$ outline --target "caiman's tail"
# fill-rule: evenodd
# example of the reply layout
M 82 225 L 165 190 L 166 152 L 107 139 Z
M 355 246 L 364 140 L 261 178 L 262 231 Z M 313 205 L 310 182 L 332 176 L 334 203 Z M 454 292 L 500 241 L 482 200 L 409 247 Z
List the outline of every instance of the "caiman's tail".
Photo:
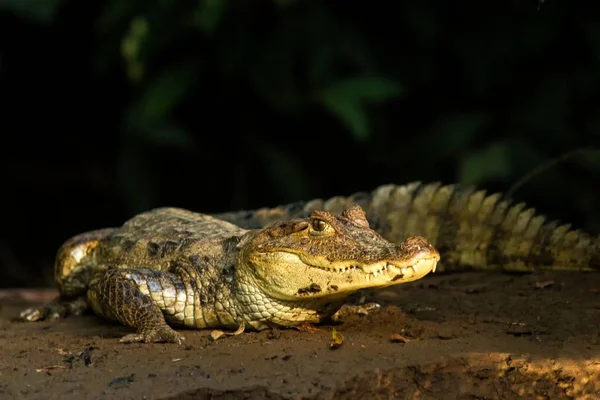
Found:
M 339 213 L 349 204 L 356 203 L 364 208 L 372 227 L 389 240 L 398 243 L 408 236 L 415 235 L 425 236 L 441 253 L 440 270 L 479 269 L 514 271 L 530 271 L 543 269 L 564 270 L 600 271 L 600 238 L 591 236 L 578 230 L 571 230 L 569 224 L 559 225 L 558 221 L 546 221 L 545 216 L 535 215 L 535 209 L 526 207 L 524 203 L 514 204 L 510 199 L 503 199 L 500 193 L 486 195 L 486 191 L 469 186 L 453 185 L 443 186 L 439 183 L 424 184 L 416 182 L 405 185 L 383 185 L 370 193 L 360 192 L 347 197 L 334 197 L 327 200 L 320 199 L 268 209 L 221 214 L 216 216 L 247 228 L 259 228 L 274 221 L 309 216 L 313 210 L 318 209 Z

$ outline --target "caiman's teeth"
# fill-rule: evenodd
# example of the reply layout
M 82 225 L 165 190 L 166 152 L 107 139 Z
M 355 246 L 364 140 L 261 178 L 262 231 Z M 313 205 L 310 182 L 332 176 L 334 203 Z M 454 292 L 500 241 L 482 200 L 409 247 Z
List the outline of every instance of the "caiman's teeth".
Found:
M 435 272 L 436 270 L 437 263 L 438 262 L 434 261 L 433 264 L 432 272 Z
M 378 273 L 379 272 L 375 271 L 372 273 L 374 277 L 377 277 Z

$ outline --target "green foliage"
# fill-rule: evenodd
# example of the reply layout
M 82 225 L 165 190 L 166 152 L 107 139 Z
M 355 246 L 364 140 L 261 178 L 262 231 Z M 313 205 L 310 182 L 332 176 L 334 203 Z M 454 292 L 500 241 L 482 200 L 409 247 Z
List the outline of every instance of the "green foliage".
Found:
M 275 168 L 269 168 L 270 180 L 277 186 L 282 188 L 289 194 L 291 198 L 300 199 L 308 198 L 310 195 L 308 184 L 309 180 L 298 161 L 293 159 L 276 147 L 271 145 L 259 146 L 259 153 L 268 165 L 278 166 Z
M 425 135 L 428 141 L 435 143 L 444 143 L 441 150 L 447 155 L 452 156 L 460 155 L 465 149 L 470 147 L 477 137 L 489 122 L 489 116 L 481 114 L 457 114 L 459 113 L 444 117 L 440 117 L 438 121 L 430 128 Z M 477 155 L 478 149 L 475 153 Z
M 228 0 L 198 0 L 179 2 L 160 0 L 135 1 L 105 0 L 92 25 L 99 44 L 90 51 L 100 80 L 107 83 L 119 74 L 126 79 L 116 96 L 123 96 L 118 127 L 120 148 L 116 167 L 123 196 L 133 211 L 161 204 L 159 187 L 171 178 L 153 176 L 152 165 L 161 171 L 169 168 L 151 155 L 159 149 L 176 153 L 181 160 L 193 160 L 178 170 L 193 177 L 218 169 L 226 177 L 233 174 L 232 169 L 241 167 L 249 177 L 256 177 L 267 166 L 259 187 L 284 202 L 323 195 L 316 188 L 328 187 L 327 194 L 342 193 L 391 181 L 438 180 L 508 187 L 540 165 L 550 165 L 546 172 L 530 177 L 529 196 L 543 200 L 565 196 L 560 187 L 585 184 L 599 173 L 600 154 L 594 150 L 573 160 L 552 164 L 552 160 L 571 150 L 596 143 L 600 137 L 600 120 L 595 102 L 600 85 L 599 61 L 600 25 L 591 14 L 562 2 L 545 3 L 539 10 L 535 3 L 515 2 L 494 4 L 492 13 L 487 7 L 492 3 L 472 2 L 461 4 L 402 1 L 366 7 L 351 3 L 286 0 L 239 2 Z M 36 22 L 52 23 L 52 18 L 73 2 L 21 0 L 0 0 L 0 7 Z M 208 145 L 210 137 L 221 139 L 220 146 Z M 591 196 L 584 204 L 591 204 L 600 198 Z M 576 30 L 564 21 L 578 21 Z M 232 197 L 245 199 L 250 196 L 233 193 Z
M 117 183 L 118 187 L 131 204 L 131 208 L 136 211 L 147 210 L 154 207 L 156 200 L 156 183 L 152 176 L 148 172 L 148 162 L 145 158 L 143 153 L 136 140 L 125 138 L 119 150 L 117 161 Z
M 161 206 L 179 206 L 206 212 L 253 208 L 370 190 L 381 184 L 421 181 L 463 182 L 507 194 L 536 208 L 540 212 L 594 233 L 600 232 L 600 96 L 600 16 L 596 2 L 582 7 L 569 1 L 464 2 L 399 0 L 373 4 L 344 1 L 270 0 L 241 1 L 229 0 L 0 0 L 0 27 L 5 28 L 0 57 L 0 93 L 7 100 L 1 130 L 7 139 L 2 143 L 6 209 L 17 209 L 34 199 L 37 205 L 22 213 L 9 213 L 3 223 L 7 243 L 24 263 L 45 253 L 47 265 L 60 242 L 76 232 L 119 223 L 134 213 Z
M 373 76 L 357 77 L 346 79 L 335 83 L 323 90 L 320 100 L 325 107 L 342 121 L 356 140 L 363 141 L 369 138 L 370 130 L 368 119 L 368 111 L 365 103 L 373 103 L 382 102 L 391 98 L 397 96 L 401 93 L 400 87 L 391 80 L 383 77 Z
M 350 53 L 344 47 L 336 48 L 345 32 L 321 7 L 314 7 L 307 12 L 316 20 L 321 20 L 324 37 L 312 38 L 313 32 L 308 33 L 305 21 L 293 18 L 279 27 L 280 31 L 267 46 L 268 53 L 264 53 L 264 62 L 258 60 L 257 68 L 244 71 L 237 65 L 232 72 L 234 76 L 250 74 L 249 79 L 255 83 L 258 93 L 263 95 L 273 106 L 281 108 L 284 113 L 295 113 L 310 104 L 311 93 L 319 93 L 316 100 L 326 110 L 341 121 L 355 140 L 364 141 L 369 138 L 371 130 L 367 107 L 382 103 L 401 94 L 401 87 L 392 79 L 372 72 L 370 68 L 359 74 L 339 80 L 334 70 L 340 58 L 357 61 L 365 56 L 359 48 Z M 114 21 L 130 19 L 129 27 L 124 34 L 121 45 L 121 53 L 127 67 L 127 73 L 132 83 L 144 85 L 131 111 L 136 126 L 161 121 L 175 108 L 185 101 L 185 96 L 196 87 L 193 78 L 199 72 L 193 62 L 188 61 L 183 65 L 165 66 L 163 71 L 154 71 L 155 77 L 145 77 L 146 66 L 163 46 L 157 36 L 148 33 L 156 30 L 165 31 L 165 26 L 182 26 L 186 20 L 183 12 L 152 19 L 137 10 L 116 5 L 112 10 L 111 17 L 104 19 Z M 215 36 L 219 26 L 225 23 L 231 8 L 229 1 L 200 0 L 192 10 L 194 16 L 191 28 L 198 31 L 199 35 Z M 297 79 L 294 75 L 295 63 L 298 53 L 305 55 L 308 61 L 307 70 L 311 84 L 309 90 L 299 89 Z M 277 2 L 281 10 L 292 6 L 294 2 Z M 225 33 L 222 40 L 228 41 L 240 39 L 230 37 L 231 33 Z M 114 9 L 122 10 L 123 16 L 114 15 Z M 201 60 L 202 57 L 191 56 L 191 59 Z M 154 28 L 160 23 L 164 26 Z M 318 44 L 314 39 L 324 42 Z M 148 10 L 146 15 L 153 15 Z
M 137 17 L 132 19 L 129 31 L 123 39 L 121 43 L 121 54 L 127 64 L 127 73 L 132 82 L 138 82 L 143 78 L 144 72 L 144 65 L 141 59 L 141 48 L 143 45 L 144 40 L 147 40 L 149 27 L 148 26 L 148 21 L 142 17 Z
M 227 11 L 228 11 L 230 3 L 228 0 L 199 0 L 198 5 L 194 13 L 195 24 L 204 32 L 207 34 L 211 34 L 218 28 L 219 24 Z
M 580 152 L 576 160 L 586 168 L 588 168 L 598 174 L 600 174 L 600 149 L 596 149 L 590 148 Z
M 184 96 L 188 93 L 189 87 L 193 85 L 196 72 L 196 66 L 187 64 L 171 66 L 160 72 L 157 76 L 147 80 L 140 93 L 130 112 L 133 118 L 139 121 L 155 123 L 169 118 L 172 111 L 180 102 L 184 100 Z
M 0 0 L 0 10 L 6 10 L 14 13 L 22 17 L 38 23 L 47 24 L 53 20 L 58 7 L 62 2 L 62 0 Z
M 501 178 L 510 174 L 511 170 L 510 156 L 511 152 L 511 148 L 507 142 L 502 142 L 498 143 L 492 143 L 484 148 L 467 155 L 463 158 L 459 166 L 459 181 L 468 184 L 477 184 L 483 181 L 497 178 Z

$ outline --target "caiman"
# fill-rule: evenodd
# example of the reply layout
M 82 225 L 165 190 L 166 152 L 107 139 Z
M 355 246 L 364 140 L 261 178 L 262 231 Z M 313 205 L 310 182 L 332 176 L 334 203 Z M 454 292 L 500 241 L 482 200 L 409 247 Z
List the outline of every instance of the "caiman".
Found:
M 600 271 L 600 239 L 545 219 L 523 203 L 515 204 L 498 193 L 490 195 L 469 186 L 415 183 L 404 185 L 384 185 L 373 191 L 325 200 L 320 199 L 273 208 L 208 215 L 177 208 L 160 208 L 137 215 L 117 228 L 108 228 L 81 234 L 69 239 L 58 251 L 55 264 L 55 280 L 61 296 L 46 306 L 23 310 L 21 317 L 25 322 L 80 314 L 90 308 L 98 315 L 135 329 L 136 333 L 125 335 L 121 342 L 164 342 L 181 343 L 183 336 L 172 327 L 244 329 L 264 329 L 318 323 L 331 317 L 351 294 L 361 289 L 385 287 L 417 280 L 436 270 L 480 269 L 506 271 L 532 271 L 542 269 Z

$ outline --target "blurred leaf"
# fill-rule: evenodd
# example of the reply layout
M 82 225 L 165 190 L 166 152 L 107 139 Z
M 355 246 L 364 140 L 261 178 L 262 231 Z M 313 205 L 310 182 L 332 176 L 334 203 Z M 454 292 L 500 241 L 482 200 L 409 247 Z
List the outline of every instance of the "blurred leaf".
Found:
M 549 75 L 542 83 L 531 95 L 525 98 L 526 104 L 524 104 L 514 111 L 514 118 L 522 123 L 526 126 L 534 128 L 542 132 L 551 133 L 555 138 L 570 130 L 566 119 L 568 108 L 567 100 L 569 95 L 569 84 L 564 76 L 555 76 Z
M 145 211 L 155 206 L 156 194 L 156 189 L 153 178 L 150 173 L 150 169 L 145 161 L 135 140 L 129 139 L 125 139 L 125 143 L 121 146 L 118 157 L 117 164 L 117 183 L 127 203 L 131 213 L 137 213 Z
M 165 121 L 149 123 L 145 123 L 133 120 L 129 120 L 131 132 L 140 139 L 150 142 L 152 145 L 164 147 L 174 147 L 181 150 L 190 151 L 194 149 L 194 142 L 191 135 L 186 131 L 175 126 Z
M 586 21 L 581 21 L 580 26 L 585 30 L 586 34 L 585 39 L 591 43 L 591 50 L 598 56 L 600 53 L 600 27 L 596 20 L 592 18 Z
M 270 174 L 275 187 L 280 188 L 282 193 L 291 201 L 307 198 L 309 192 L 308 187 L 308 178 L 303 171 L 302 165 L 275 146 L 268 145 L 264 145 L 257 148 L 261 156 L 265 162 L 269 167 L 268 171 Z
M 324 107 L 339 118 L 344 123 L 356 140 L 363 141 L 369 138 L 370 134 L 370 130 L 367 113 L 364 104 L 369 102 L 370 103 L 382 102 L 390 98 L 398 96 L 402 93 L 400 86 L 390 79 L 380 76 L 365 76 L 351 78 L 337 82 L 321 92 L 320 100 Z
M 434 143 L 439 143 L 444 145 L 437 147 L 440 155 L 449 155 L 454 156 L 458 155 L 472 143 L 482 129 L 489 121 L 489 116 L 484 114 L 457 114 L 445 117 L 433 125 L 423 137 L 422 142 Z M 422 143 L 423 148 L 428 145 L 426 143 Z
M 23 18 L 41 23 L 48 23 L 52 22 L 57 9 L 62 1 L 63 0 L 0 0 L 0 10 L 6 10 L 22 17 Z
M 131 22 L 130 33 L 132 36 L 140 38 L 148 35 L 149 29 L 149 25 L 147 19 L 144 17 L 138 16 L 133 18 Z
M 200 27 L 205 33 L 211 33 L 215 31 L 223 17 L 229 9 L 230 5 L 230 1 L 226 0 L 199 0 L 199 4 L 195 14 L 195 19 L 196 25 Z
M 255 49 L 256 54 L 249 66 L 251 82 L 259 95 L 263 96 L 270 105 L 276 109 L 287 113 L 297 111 L 300 97 L 293 71 L 294 60 L 293 56 L 296 49 L 296 38 L 291 31 L 289 24 L 283 24 L 270 41 Z
M 590 115 L 586 118 L 585 129 L 588 133 L 591 136 L 600 139 L 600 116 L 596 112 L 592 112 L 593 115 Z
M 299 1 L 297 0 L 274 0 L 274 3 L 281 8 L 289 7 L 293 5 Z
M 134 15 L 135 15 L 136 11 L 140 9 L 139 5 L 136 1 L 108 0 L 104 6 L 101 14 L 98 18 L 96 25 L 100 32 L 110 32 L 118 29 L 120 24 L 127 21 Z
M 583 166 L 595 172 L 600 173 L 600 149 L 590 149 L 581 152 L 577 158 L 578 163 Z
M 511 167 L 511 187 L 504 193 L 508 197 L 513 197 L 516 192 L 524 188 L 543 190 L 546 187 L 559 187 L 563 186 L 567 183 L 561 176 L 558 165 L 572 157 L 573 152 L 566 153 L 556 158 L 550 158 L 539 149 L 539 145 L 528 139 L 526 135 L 519 134 L 517 130 L 512 132 L 516 135 L 505 144 L 510 149 Z
M 510 149 L 510 156 L 512 167 L 512 172 L 518 175 L 526 174 L 537 168 L 544 166 L 544 171 L 551 169 L 555 170 L 556 165 L 553 165 L 551 159 L 548 154 L 540 150 L 539 143 L 520 132 L 517 128 L 513 129 L 507 128 L 514 136 L 503 143 Z M 541 179 L 537 175 L 536 180 Z M 547 174 L 541 174 L 542 177 Z
M 148 36 L 149 28 L 148 21 L 143 17 L 138 16 L 131 20 L 128 34 L 122 39 L 121 46 L 121 53 L 127 64 L 127 72 L 130 80 L 137 83 L 143 78 L 145 68 L 144 64 L 140 59 L 141 48 L 145 40 Z
M 332 101 L 325 99 L 325 104 L 333 114 L 337 116 L 347 127 L 356 140 L 363 141 L 367 140 L 370 135 L 368 117 L 361 104 L 344 98 L 340 98 Z
M 165 69 L 159 76 L 145 86 L 146 90 L 142 94 L 139 99 L 130 112 L 132 118 L 142 124 L 159 121 L 165 119 L 169 114 L 179 103 L 194 84 L 196 79 L 196 66 L 192 64 L 186 64 Z
M 487 180 L 495 178 L 505 178 L 511 173 L 511 147 L 508 142 L 496 142 L 483 149 L 465 156 L 459 165 L 458 177 L 460 182 L 464 184 L 479 184 Z
M 127 63 L 127 75 L 132 82 L 137 83 L 141 82 L 145 74 L 145 66 L 143 62 L 137 60 L 133 60 Z
M 335 98 L 340 96 L 344 96 L 359 101 L 373 101 L 371 102 L 383 101 L 399 95 L 402 91 L 399 85 L 392 80 L 382 76 L 361 76 L 347 79 L 337 82 L 324 91 L 323 95 L 326 97 L 332 96 Z

